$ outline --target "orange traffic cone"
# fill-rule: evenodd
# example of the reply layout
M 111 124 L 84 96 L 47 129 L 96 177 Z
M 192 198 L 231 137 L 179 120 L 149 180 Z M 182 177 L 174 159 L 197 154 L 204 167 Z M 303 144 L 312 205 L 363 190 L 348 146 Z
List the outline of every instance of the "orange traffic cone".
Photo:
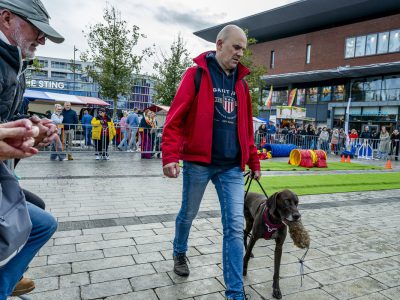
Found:
M 346 161 L 346 163 L 350 163 L 350 156 L 348 154 Z
M 343 154 L 341 158 L 341 163 L 344 163 L 345 161 L 345 156 Z
M 392 169 L 391 162 L 392 161 L 388 160 L 387 161 L 385 168 L 386 169 Z

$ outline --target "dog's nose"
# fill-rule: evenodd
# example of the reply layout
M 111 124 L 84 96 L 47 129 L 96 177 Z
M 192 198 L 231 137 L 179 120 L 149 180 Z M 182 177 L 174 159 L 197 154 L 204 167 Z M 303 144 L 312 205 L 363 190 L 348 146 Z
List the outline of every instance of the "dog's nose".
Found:
M 293 215 L 292 215 L 294 220 L 299 220 L 301 217 L 300 213 L 293 213 Z

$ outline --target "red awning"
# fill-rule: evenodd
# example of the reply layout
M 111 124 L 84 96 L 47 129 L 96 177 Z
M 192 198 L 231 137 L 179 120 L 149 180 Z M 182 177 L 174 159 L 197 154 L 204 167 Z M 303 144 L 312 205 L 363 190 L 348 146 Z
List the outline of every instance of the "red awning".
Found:
M 147 109 L 154 112 L 158 112 L 163 110 L 167 112 L 168 112 L 170 107 L 169 106 L 159 105 L 153 105 L 144 109 Z
M 98 98 L 92 97 L 81 96 L 77 96 L 81 101 L 88 105 L 108 106 L 110 105 L 110 104 Z

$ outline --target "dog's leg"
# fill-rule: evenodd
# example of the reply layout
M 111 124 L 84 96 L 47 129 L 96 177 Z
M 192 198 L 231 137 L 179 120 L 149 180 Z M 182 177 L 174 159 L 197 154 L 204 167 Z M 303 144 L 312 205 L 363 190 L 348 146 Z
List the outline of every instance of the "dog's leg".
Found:
M 273 287 L 273 297 L 277 299 L 281 299 L 282 295 L 280 290 L 279 281 L 280 268 L 282 253 L 283 245 L 286 235 L 285 233 L 284 236 L 280 236 L 274 241 L 276 241 L 276 245 L 274 255 L 274 266 Z
M 256 240 L 253 235 L 251 235 L 248 247 L 247 246 L 246 252 L 244 257 L 243 270 L 243 275 L 246 276 L 247 274 L 247 270 L 248 264 L 251 254 L 253 248 L 255 244 Z

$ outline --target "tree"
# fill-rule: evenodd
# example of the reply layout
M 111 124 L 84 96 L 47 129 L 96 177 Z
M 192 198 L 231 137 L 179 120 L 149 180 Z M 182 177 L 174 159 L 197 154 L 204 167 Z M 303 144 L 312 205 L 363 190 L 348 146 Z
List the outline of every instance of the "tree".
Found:
M 192 61 L 190 58 L 190 54 L 185 47 L 185 43 L 179 34 L 178 37 L 172 44 L 170 48 L 171 53 L 168 55 L 162 52 L 160 54 L 160 58 L 158 62 L 154 63 L 153 68 L 157 73 L 153 76 L 155 80 L 155 84 L 154 88 L 156 93 L 155 97 L 162 105 L 170 105 L 174 97 L 182 76 L 187 68 L 192 65 Z
M 250 94 L 252 101 L 253 115 L 256 116 L 258 115 L 258 107 L 260 103 L 261 99 L 261 95 L 260 94 L 263 88 L 267 84 L 260 78 L 268 72 L 265 67 L 261 65 L 255 65 L 253 61 L 253 54 L 249 46 L 253 45 L 257 42 L 255 38 L 249 38 L 247 30 L 245 30 L 246 34 L 248 38 L 248 46 L 245 51 L 241 61 L 245 66 L 251 70 L 251 74 L 246 77 L 246 81 L 248 82 Z
M 84 32 L 88 43 L 89 49 L 81 55 L 81 59 L 87 62 L 92 62 L 92 65 L 87 68 L 88 75 L 94 79 L 99 85 L 101 95 L 112 100 L 114 104 L 113 119 L 116 115 L 118 96 L 128 95 L 132 87 L 132 73 L 139 73 L 141 63 L 145 55 L 149 53 L 149 49 L 145 49 L 140 56 L 133 54 L 133 50 L 137 44 L 140 38 L 145 38 L 145 35 L 139 33 L 139 27 L 135 25 L 130 29 L 127 26 L 127 22 L 121 19 L 120 12 L 113 6 L 105 8 L 103 18 L 105 23 L 100 23 L 90 26 L 87 33 Z

